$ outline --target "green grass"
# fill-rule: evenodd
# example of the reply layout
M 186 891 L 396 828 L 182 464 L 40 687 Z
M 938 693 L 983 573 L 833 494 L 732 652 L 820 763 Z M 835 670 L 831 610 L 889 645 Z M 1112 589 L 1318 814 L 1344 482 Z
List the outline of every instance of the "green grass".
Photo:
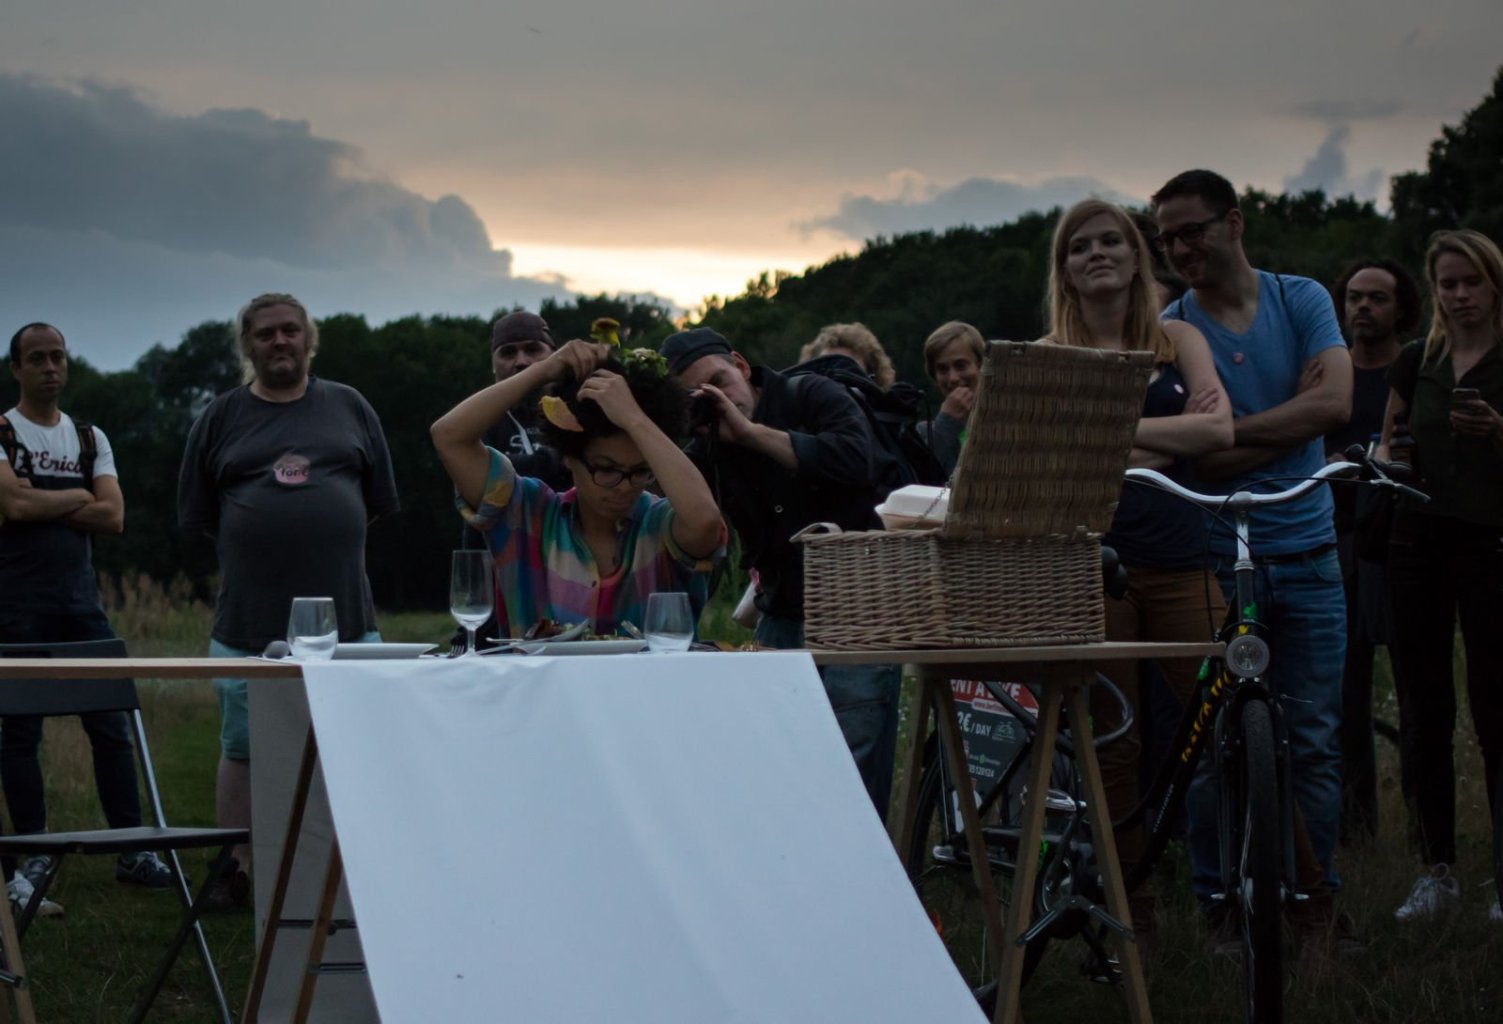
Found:
M 1401 926 L 1392 916 L 1420 872 L 1421 864 L 1406 842 L 1407 816 L 1400 791 L 1397 750 L 1384 739 L 1377 739 L 1380 825 L 1377 839 L 1339 850 L 1338 867 L 1344 884 L 1337 906 L 1350 916 L 1368 952 L 1325 977 L 1305 978 L 1286 973 L 1286 1020 L 1307 1024 L 1409 1024 L 1434 1021 L 1449 1024 L 1497 1024 L 1503 1014 L 1503 927 L 1488 922 L 1487 911 L 1496 895 L 1491 876 L 1491 829 L 1478 751 L 1464 703 L 1456 736 L 1458 859 L 1455 871 L 1462 884 L 1461 909 L 1447 919 Z M 1241 967 L 1205 953 L 1199 912 L 1188 888 L 1189 863 L 1178 846 L 1171 846 L 1156 887 L 1159 898 L 1155 954 L 1148 978 L 1154 1019 L 1162 1024 L 1236 1024 L 1243 1020 Z M 1023 996 L 1023 1015 L 1030 1024 L 1070 1024 L 1127 1019 L 1124 1003 L 1113 989 L 1090 983 L 1079 971 L 1087 949 L 1079 940 L 1053 944 Z M 1396 724 L 1398 719 L 1384 654 L 1378 654 L 1377 715 Z M 980 949 L 954 950 L 958 964 L 980 963 Z M 1291 964 L 1297 952 L 1291 943 L 1287 955 Z
M 1340 901 L 1369 943 L 1367 955 L 1335 978 L 1289 981 L 1289 1019 L 1314 1024 L 1444 1021 L 1451 1024 L 1497 1024 L 1503 999 L 1503 929 L 1488 924 L 1485 914 L 1494 896 L 1488 877 L 1489 834 L 1477 753 L 1465 714 L 1457 743 L 1461 799 L 1458 810 L 1463 909 L 1447 921 L 1401 927 L 1391 918 L 1420 868 L 1404 846 L 1405 812 L 1398 792 L 1396 752 L 1380 739 L 1380 841 L 1340 855 L 1346 892 Z M 170 894 L 146 892 L 114 882 L 112 858 L 70 858 L 53 892 L 68 914 L 35 923 L 23 946 L 40 1020 L 90 1022 L 121 1020 L 175 925 L 178 904 Z M 169 819 L 176 824 L 212 824 L 219 713 L 208 681 L 141 681 L 143 711 Z M 1214 962 L 1201 952 L 1201 935 L 1180 860 L 1170 859 L 1178 879 L 1160 886 L 1158 946 L 1150 982 L 1156 1021 L 1239 1022 L 1240 974 L 1233 965 Z M 176 592 L 137 581 L 110 593 L 110 618 L 136 655 L 195 656 L 205 653 L 211 612 Z M 1089 983 L 1078 972 L 1080 945 L 1061 944 L 1053 948 L 1024 997 L 1029 1024 L 1127 1019 L 1115 992 Z M 100 825 L 87 741 L 74 719 L 49 722 L 44 754 L 49 780 L 49 810 L 53 829 Z M 233 1009 L 243 1002 L 254 954 L 252 915 L 244 912 L 207 918 L 205 925 Z M 153 1020 L 195 1022 L 209 1019 L 207 990 L 191 947 L 183 955 L 157 1003 Z M 380 614 L 379 625 L 386 640 L 446 642 L 454 627 L 446 613 Z M 738 642 L 748 635 L 727 618 L 738 591 L 729 580 L 706 613 L 704 635 Z M 197 855 L 186 866 L 201 879 L 205 860 Z M 1398 717 L 1391 703 L 1379 713 L 1392 722 Z

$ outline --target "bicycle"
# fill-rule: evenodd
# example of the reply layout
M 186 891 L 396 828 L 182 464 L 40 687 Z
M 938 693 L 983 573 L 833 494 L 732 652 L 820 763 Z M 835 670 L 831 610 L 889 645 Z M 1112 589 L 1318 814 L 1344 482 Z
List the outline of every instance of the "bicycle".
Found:
M 1210 746 L 1217 791 L 1221 887 L 1212 900 L 1229 908 L 1239 925 L 1247 1020 L 1261 1024 L 1282 1020 L 1282 917 L 1285 902 L 1302 898 L 1295 888 L 1293 804 L 1290 791 L 1288 742 L 1278 698 L 1262 681 L 1272 655 L 1254 594 L 1257 569 L 1248 536 L 1251 509 L 1295 500 L 1331 480 L 1359 474 L 1370 484 L 1424 497 L 1357 448 L 1347 454 L 1356 461 L 1333 463 L 1292 487 L 1276 493 L 1200 495 L 1151 470 L 1128 470 L 1127 480 L 1161 488 L 1235 520 L 1234 599 L 1216 639 L 1226 644 L 1223 655 L 1202 664 L 1195 694 L 1185 710 L 1171 748 L 1179 753 L 1160 768 L 1150 789 L 1134 810 L 1112 824 L 1117 832 L 1147 822 L 1143 857 L 1125 877 L 1129 892 L 1143 883 L 1164 851 L 1202 756 Z M 1084 818 L 1087 813 L 1068 781 L 1056 779 L 1045 801 L 1052 814 L 1040 851 L 1039 881 L 1030 897 L 1038 920 L 1018 941 L 1026 945 L 1025 976 L 1036 966 L 1049 940 L 1080 935 L 1092 951 L 1087 970 L 1109 980 L 1113 964 L 1103 942 L 1108 932 L 1130 937 L 1130 923 L 1113 920 L 1102 908 L 1102 891 Z M 964 930 L 971 867 L 958 811 L 957 792 L 941 750 L 933 749 L 920 780 L 917 826 L 904 859 L 913 883 L 941 934 Z M 1037 719 L 999 684 L 985 684 L 989 693 L 1021 723 L 1028 736 L 994 784 L 977 794 L 989 864 L 999 893 L 1006 901 L 1020 852 L 1010 783 L 1030 755 Z M 1123 724 L 1110 735 L 1092 739 L 1098 747 L 1114 740 L 1132 727 L 1131 711 L 1120 691 L 1106 683 L 1123 709 Z M 1073 739 L 1062 734 L 1053 753 L 1069 753 Z M 984 1006 L 991 995 L 991 985 L 976 988 Z

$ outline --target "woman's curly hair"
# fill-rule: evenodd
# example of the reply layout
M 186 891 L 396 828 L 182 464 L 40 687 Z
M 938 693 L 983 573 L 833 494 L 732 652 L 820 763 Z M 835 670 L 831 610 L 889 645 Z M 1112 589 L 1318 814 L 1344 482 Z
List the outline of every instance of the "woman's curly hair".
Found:
M 646 416 L 673 441 L 680 442 L 686 434 L 689 399 L 686 390 L 671 377 L 659 374 L 650 367 L 625 365 L 613 357 L 599 369 L 625 377 L 636 402 Z M 550 393 L 563 400 L 582 428 L 579 432 L 560 428 L 545 417 L 540 421 L 544 441 L 560 455 L 583 459 L 584 449 L 591 439 L 624 433 L 620 427 L 612 423 L 596 402 L 577 398 L 582 380 L 571 377 L 552 386 Z

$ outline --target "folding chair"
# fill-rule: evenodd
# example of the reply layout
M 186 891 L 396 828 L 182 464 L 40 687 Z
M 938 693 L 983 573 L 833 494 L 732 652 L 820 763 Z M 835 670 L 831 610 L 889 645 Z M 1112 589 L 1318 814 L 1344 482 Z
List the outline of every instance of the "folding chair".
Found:
M 37 678 L 0 681 L 0 715 L 64 716 L 89 712 L 122 711 L 130 716 L 140 768 L 156 826 L 0 837 L 0 855 L 23 857 L 47 854 L 52 865 L 15 922 L 7 899 L 0 898 L 0 940 L 3 944 L 4 963 L 0 967 L 0 982 L 13 987 L 22 1022 L 34 1023 L 19 942 L 32 921 L 66 854 L 125 854 L 164 850 L 185 912 L 164 957 L 143 989 L 129 1021 L 143 1020 L 189 935 L 193 937 L 209 979 L 220 1020 L 226 1024 L 232 1020 L 199 920 L 208 890 L 228 862 L 234 846 L 249 842 L 249 829 L 167 828 L 143 725 L 134 679 Z M 124 641 L 113 639 L 51 644 L 0 644 L 0 658 L 126 658 Z M 176 851 L 212 847 L 221 848 L 196 896 L 191 895 Z M 8 1019 L 7 1006 L 0 999 L 0 1020 Z

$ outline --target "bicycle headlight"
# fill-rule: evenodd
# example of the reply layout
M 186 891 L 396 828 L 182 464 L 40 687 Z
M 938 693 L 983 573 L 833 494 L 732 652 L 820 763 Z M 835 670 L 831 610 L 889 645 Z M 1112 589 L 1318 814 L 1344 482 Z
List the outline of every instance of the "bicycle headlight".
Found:
M 1226 645 L 1225 656 L 1226 662 L 1233 675 L 1244 678 L 1260 677 L 1267 669 L 1270 662 L 1270 649 L 1262 638 L 1249 634 L 1244 634 L 1233 639 Z

